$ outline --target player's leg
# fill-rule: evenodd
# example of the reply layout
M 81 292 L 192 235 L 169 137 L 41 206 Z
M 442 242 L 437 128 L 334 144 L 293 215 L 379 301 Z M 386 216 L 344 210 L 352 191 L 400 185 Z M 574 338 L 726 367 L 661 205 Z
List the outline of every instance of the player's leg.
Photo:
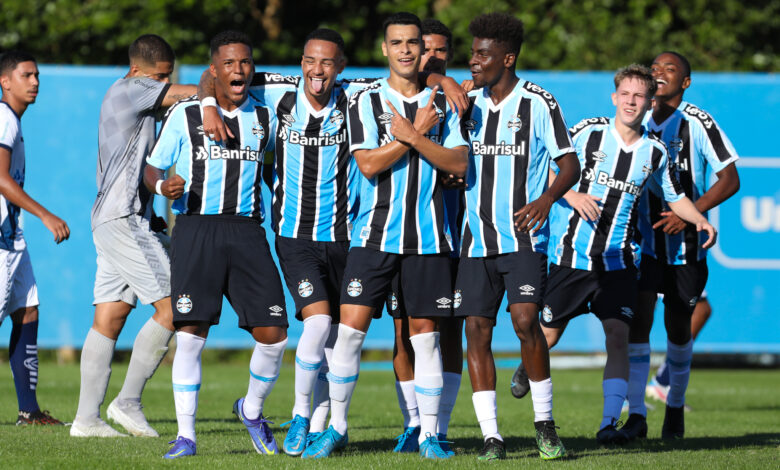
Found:
M 712 310 L 711 304 L 710 304 L 706 295 L 706 291 L 703 291 L 698 301 L 697 302 L 692 315 L 691 328 L 691 335 L 693 340 L 695 341 L 701 331 L 711 316 Z
M 388 300 L 388 310 L 393 317 L 394 331 L 393 367 L 396 379 L 395 385 L 397 398 L 404 422 L 404 431 L 397 438 L 397 443 L 393 450 L 397 452 L 419 452 L 419 446 L 418 439 L 420 435 L 420 419 L 414 384 L 414 350 L 409 339 L 409 319 L 403 310 L 398 299 L 401 295 L 400 288 L 394 288 Z M 395 279 L 392 284 L 396 285 Z M 392 308 L 395 303 L 396 309 Z
M 463 363 L 463 350 L 462 346 L 463 336 L 463 318 L 450 317 L 440 319 L 439 326 L 442 356 L 443 376 L 443 387 L 438 420 L 438 439 L 443 442 L 442 447 L 445 451 L 450 451 L 446 441 L 451 417 L 457 398 L 461 383 Z
M 317 439 L 322 432 L 326 430 L 327 420 L 330 411 L 329 384 L 327 377 L 329 370 L 329 364 L 332 358 L 333 347 L 337 338 L 338 332 L 338 324 L 331 324 L 329 335 L 324 348 L 324 357 L 322 365 L 319 371 L 317 380 L 313 394 L 312 407 L 309 432 L 307 436 L 307 446 L 312 442 Z
M 649 337 L 654 319 L 654 313 L 658 292 L 660 288 L 660 275 L 658 261 L 654 258 L 646 255 L 641 258 L 639 275 L 637 302 L 634 317 L 630 325 L 629 340 L 629 376 L 627 396 L 629 407 L 629 419 L 623 429 L 628 433 L 630 438 L 639 437 L 635 431 L 645 434 L 647 409 L 645 403 L 645 395 L 653 393 L 655 385 L 647 382 L 650 369 L 650 350 Z

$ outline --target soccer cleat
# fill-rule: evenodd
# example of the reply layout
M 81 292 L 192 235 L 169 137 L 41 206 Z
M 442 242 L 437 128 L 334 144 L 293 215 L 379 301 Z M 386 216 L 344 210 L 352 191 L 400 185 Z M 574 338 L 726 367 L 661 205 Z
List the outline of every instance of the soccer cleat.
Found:
M 142 405 L 138 402 L 123 402 L 116 398 L 109 405 L 107 409 L 107 417 L 119 424 L 128 432 L 132 435 L 142 437 L 159 437 L 159 435 L 148 423 L 142 411 Z
M 307 445 L 307 437 L 310 424 L 309 418 L 306 418 L 296 414 L 292 420 L 282 424 L 282 427 L 290 423 L 290 427 L 283 443 L 283 451 L 287 454 L 293 456 L 297 456 L 301 454 Z
M 646 396 L 653 399 L 657 400 L 663 403 L 666 403 L 667 393 L 668 395 L 669 386 L 664 386 L 660 384 L 656 381 L 654 376 L 647 385 L 646 388 Z
M 348 440 L 348 435 L 347 431 L 343 436 L 335 430 L 333 426 L 329 426 L 327 430 L 321 433 L 319 437 L 307 447 L 301 455 L 302 458 L 307 459 L 312 459 L 325 458 L 335 451 L 346 447 Z
M 264 419 L 262 414 L 256 419 L 249 419 L 243 413 L 244 396 L 234 402 L 233 412 L 239 420 L 246 428 L 250 436 L 253 446 L 257 452 L 262 454 L 273 455 L 279 451 L 273 435 L 268 424 L 273 423 Z
M 514 397 L 519 399 L 524 397 L 528 393 L 530 389 L 529 379 L 526 372 L 522 362 L 521 362 L 513 375 L 510 388 L 511 392 Z
M 502 460 L 506 458 L 506 451 L 504 442 L 496 438 L 490 438 L 485 441 L 483 448 L 477 458 L 479 461 L 485 461 Z
M 449 455 L 447 456 L 451 456 L 455 455 L 455 453 L 451 448 L 450 446 L 451 442 L 447 441 L 447 437 L 446 434 L 437 433 L 437 439 L 439 443 L 441 448 Z
M 684 407 L 675 408 L 667 405 L 666 407 L 664 420 L 661 435 L 662 439 L 682 439 L 684 436 Z
M 117 431 L 100 418 L 95 418 L 94 420 L 82 422 L 77 415 L 72 424 L 70 430 L 70 435 L 73 437 L 127 437 L 127 435 Z
M 306 437 L 306 441 L 305 446 L 308 447 L 315 441 L 318 439 L 323 432 L 322 431 L 320 432 L 309 432 Z
M 166 459 L 174 459 L 182 457 L 192 456 L 196 454 L 196 445 L 194 441 L 184 437 L 178 436 L 176 440 L 168 442 L 172 445 L 168 452 L 162 457 Z
M 596 438 L 599 444 L 606 445 L 622 445 L 627 443 L 629 439 L 627 435 L 621 430 L 616 427 L 622 423 L 618 422 L 617 423 L 608 425 L 598 431 Z
M 639 438 L 643 439 L 647 437 L 648 428 L 647 424 L 646 417 L 640 414 L 630 414 L 626 422 L 620 430 L 628 437 L 629 441 Z
M 64 423 L 51 416 L 47 410 L 36 410 L 38 411 L 31 412 L 19 411 L 16 423 L 17 426 L 35 425 L 63 425 Z
M 534 424 L 536 431 L 536 440 L 539 451 L 540 458 L 544 460 L 549 460 L 561 458 L 566 455 L 566 451 L 557 434 L 556 427 L 553 420 L 535 422 Z
M 450 455 L 442 449 L 437 437 L 427 432 L 426 438 L 423 442 L 419 444 L 419 452 L 421 457 L 429 459 L 446 459 L 450 458 Z
M 393 450 L 393 452 L 404 453 L 414 453 L 419 451 L 419 446 L 418 442 L 421 429 L 420 425 L 415 427 L 406 427 L 403 433 L 395 438 L 397 444 Z

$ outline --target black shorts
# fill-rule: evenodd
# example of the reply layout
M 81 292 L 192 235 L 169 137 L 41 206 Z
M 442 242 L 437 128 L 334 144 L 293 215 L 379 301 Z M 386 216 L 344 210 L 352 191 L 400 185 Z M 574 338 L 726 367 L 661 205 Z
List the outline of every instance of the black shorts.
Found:
M 541 305 L 547 278 L 547 255 L 540 253 L 525 250 L 517 252 L 478 258 L 461 257 L 459 264 L 454 296 L 455 317 L 478 316 L 492 318 L 496 318 L 505 291 L 507 294 L 508 305 L 519 303 L 533 303 Z
M 673 312 L 685 312 L 692 314 L 697 302 L 702 296 L 708 277 L 708 270 L 706 259 L 693 263 L 682 265 L 669 265 L 659 261 L 651 256 L 643 255 L 641 260 L 640 271 L 639 292 L 645 292 L 662 293 L 664 305 Z
M 339 319 L 339 295 L 349 247 L 349 242 L 323 242 L 277 236 L 275 242 L 280 265 L 289 291 L 295 302 L 296 312 L 296 318 L 302 321 L 301 312 L 304 307 L 319 301 L 327 301 L 330 307 L 330 311 L 333 323 L 337 323 Z
M 396 319 L 406 318 L 407 316 L 404 299 L 404 292 L 401 286 L 400 276 L 397 272 L 391 283 L 391 289 L 387 297 L 386 308 L 389 315 Z M 452 291 L 454 292 L 454 288 L 459 260 L 458 258 L 450 257 L 451 287 Z
M 630 324 L 636 310 L 637 284 L 637 272 L 633 266 L 626 269 L 614 271 L 590 271 L 551 264 L 540 324 L 550 328 L 562 328 L 572 318 L 585 313 L 592 312 L 602 321 L 609 319 L 618 319 Z
M 363 247 L 355 247 L 350 250 L 345 271 L 341 297 L 341 304 L 353 304 L 374 307 L 381 311 L 381 307 L 391 289 L 393 277 L 398 273 L 400 289 L 404 293 L 402 305 L 410 317 L 447 317 L 452 315 L 452 289 L 450 269 L 450 259 L 448 254 L 413 255 L 394 254 Z
M 275 326 L 288 327 L 285 299 L 279 274 L 270 252 L 264 230 L 258 220 L 247 217 L 218 215 L 181 215 L 177 217 L 171 240 L 171 296 L 174 326 L 179 322 L 206 322 L 218 325 L 221 312 L 223 294 L 239 316 L 239 327 L 249 330 L 255 327 Z

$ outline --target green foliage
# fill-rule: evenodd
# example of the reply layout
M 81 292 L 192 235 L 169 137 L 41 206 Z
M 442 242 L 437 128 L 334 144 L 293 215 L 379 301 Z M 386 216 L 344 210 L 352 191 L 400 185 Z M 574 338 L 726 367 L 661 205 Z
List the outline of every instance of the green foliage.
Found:
M 506 0 L 380 0 L 372 3 L 359 0 L 244 0 L 4 0 L 0 24 L 0 49 L 24 48 L 36 54 L 41 62 L 84 64 L 125 64 L 127 47 L 137 35 L 149 32 L 161 34 L 171 43 L 181 63 L 205 63 L 208 59 L 208 39 L 222 29 L 237 29 L 249 33 L 256 46 L 255 59 L 262 64 L 294 64 L 299 61 L 303 38 L 316 27 L 329 27 L 340 31 L 345 39 L 350 63 L 354 65 L 385 65 L 380 47 L 382 20 L 390 13 L 406 9 L 423 17 L 436 17 L 451 27 L 455 37 L 454 66 L 466 67 L 471 40 L 467 25 L 474 16 L 487 11 L 509 12 L 524 20 L 527 36 L 518 64 L 524 69 L 573 70 L 611 70 L 632 62 L 648 63 L 661 50 L 671 49 L 679 51 L 688 57 L 696 70 L 776 71 L 780 68 L 777 47 L 780 30 L 780 0 L 761 0 L 744 3 L 740 0 L 527 0 L 522 2 Z

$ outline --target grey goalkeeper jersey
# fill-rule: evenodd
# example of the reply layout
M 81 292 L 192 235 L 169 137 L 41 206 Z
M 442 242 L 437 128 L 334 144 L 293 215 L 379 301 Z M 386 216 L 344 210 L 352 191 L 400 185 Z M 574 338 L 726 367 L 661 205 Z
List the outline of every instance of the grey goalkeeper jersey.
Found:
M 91 218 L 92 230 L 104 222 L 134 214 L 144 215 L 152 206 L 148 203 L 152 196 L 142 183 L 142 179 L 146 156 L 153 146 L 156 136 L 156 115 L 170 84 L 142 77 L 131 77 L 117 80 L 108 90 L 103 100 L 99 119 L 97 177 L 97 197 L 92 209 Z

